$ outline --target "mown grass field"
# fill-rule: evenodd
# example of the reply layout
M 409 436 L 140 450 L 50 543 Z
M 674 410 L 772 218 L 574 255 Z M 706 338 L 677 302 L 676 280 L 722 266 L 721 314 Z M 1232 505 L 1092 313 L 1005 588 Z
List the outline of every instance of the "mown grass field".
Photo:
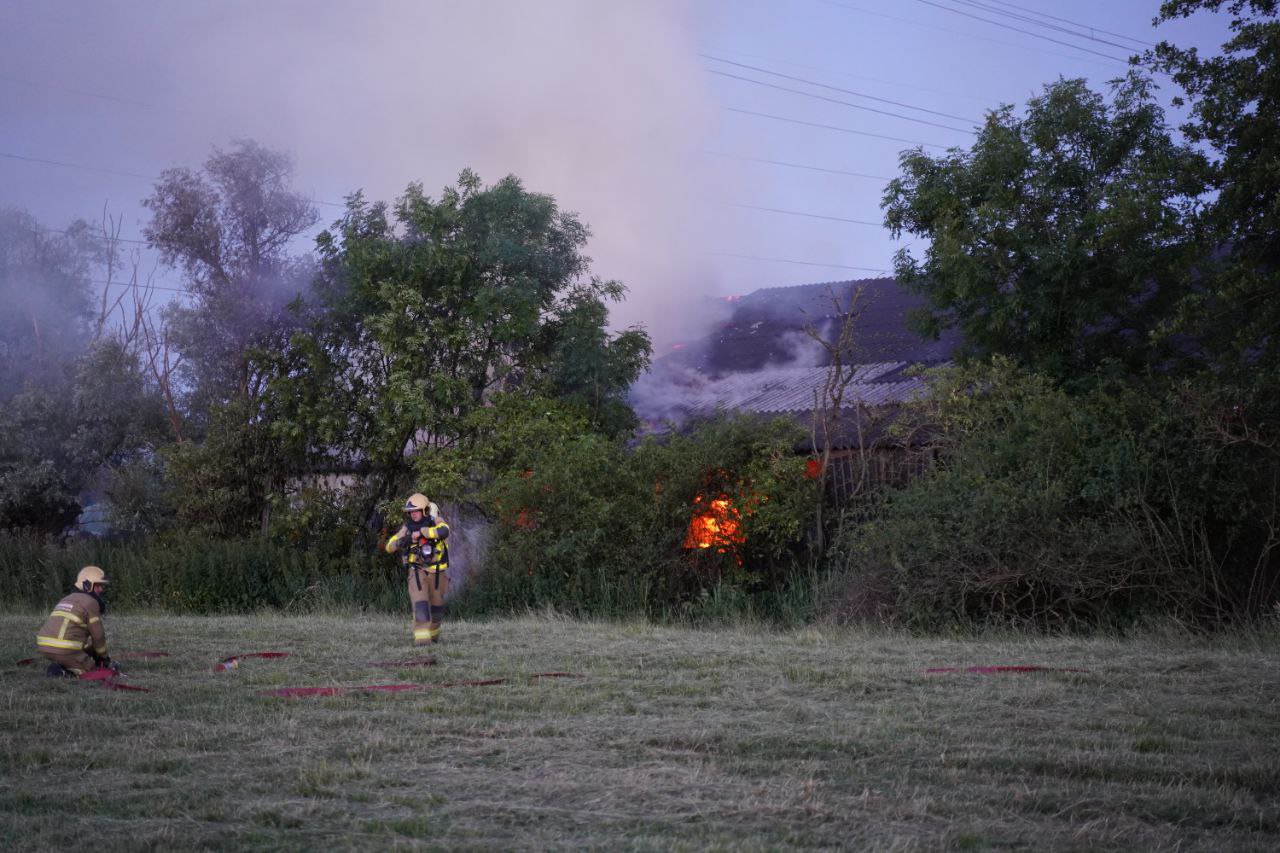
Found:
M 195 848 L 320 849 L 443 848 L 458 849 L 1090 849 L 1275 850 L 1280 844 L 1280 631 L 1218 637 L 937 639 L 874 631 L 819 629 L 779 632 L 750 627 L 703 630 L 532 618 L 448 624 L 435 667 L 377 669 L 367 661 L 410 658 L 404 619 L 361 616 L 187 618 L 122 614 L 108 617 L 113 653 L 164 649 L 172 657 L 128 662 L 129 682 L 152 693 L 116 692 L 88 683 L 44 679 L 35 667 L 14 665 L 32 654 L 32 637 L 43 613 L 0 614 L 0 848 L 13 850 Z M 254 692 L 276 687 L 451 682 L 505 677 L 506 684 L 303 698 L 263 697 Z M 925 668 L 1023 663 L 1088 670 L 998 674 L 924 673 Z M 287 659 L 245 661 L 234 671 L 212 672 L 213 663 L 231 654 L 264 650 L 292 651 Z M 581 679 L 529 679 L 547 670 L 582 673 Z

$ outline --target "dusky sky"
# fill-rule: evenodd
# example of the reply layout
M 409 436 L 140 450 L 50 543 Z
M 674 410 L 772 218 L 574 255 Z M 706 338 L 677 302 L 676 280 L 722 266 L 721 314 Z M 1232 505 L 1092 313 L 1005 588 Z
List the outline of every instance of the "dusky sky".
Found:
M 488 183 L 513 172 L 532 190 L 549 193 L 591 225 L 595 274 L 625 282 L 629 299 L 613 311 L 614 325 L 646 324 L 660 348 L 692 332 L 694 297 L 746 293 L 759 287 L 876 276 L 889 269 L 896 244 L 881 224 L 880 199 L 901 151 L 923 143 L 931 153 L 969 145 L 986 112 L 1006 102 L 1020 106 L 1058 77 L 1085 77 L 1096 90 L 1126 71 L 1126 58 L 1163 39 L 1214 54 L 1227 35 L 1225 16 L 1205 14 L 1153 28 L 1157 0 L 611 0 L 418 0 L 275 0 L 66 2 L 8 0 L 0 10 L 0 205 L 26 209 L 49 229 L 108 211 L 124 218 L 123 238 L 140 240 L 152 178 L 169 166 L 199 167 L 214 146 L 249 137 L 294 157 L 297 188 L 317 200 L 322 225 L 337 219 L 345 195 L 361 188 L 369 198 L 390 200 L 418 180 L 434 195 L 469 166 Z M 1171 80 L 1156 78 L 1165 104 L 1178 92 Z M 180 275 L 161 271 L 159 283 L 180 290 Z M 129 242 L 149 268 L 155 253 Z

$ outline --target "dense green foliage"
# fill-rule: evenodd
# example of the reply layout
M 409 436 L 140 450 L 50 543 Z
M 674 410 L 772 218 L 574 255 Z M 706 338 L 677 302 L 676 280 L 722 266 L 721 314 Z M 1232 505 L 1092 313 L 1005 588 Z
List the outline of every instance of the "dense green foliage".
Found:
M 274 435 L 319 465 L 359 460 L 369 472 L 366 511 L 408 486 L 412 456 L 474 444 L 468 418 L 495 393 L 549 394 L 580 399 L 593 420 L 615 431 L 630 424 L 629 412 L 617 411 L 627 388 L 647 362 L 650 346 L 643 330 L 606 335 L 606 301 L 622 298 L 621 284 L 591 277 L 583 250 L 589 232 L 575 215 L 559 210 L 552 197 L 527 191 L 514 176 L 485 188 L 474 174 L 466 172 L 435 201 L 413 184 L 393 208 L 354 196 L 343 219 L 318 239 L 322 263 L 319 304 L 273 363 L 271 420 Z
M 891 586 L 895 619 L 923 626 L 987 620 L 1042 626 L 1119 623 L 1151 615 L 1204 623 L 1263 613 L 1280 593 L 1280 564 L 1271 553 L 1280 543 L 1280 461 L 1275 447 L 1243 440 L 1251 428 L 1274 431 L 1280 410 L 1271 399 L 1240 407 L 1226 404 L 1210 390 L 1186 383 L 1160 391 L 1102 381 L 1086 392 L 1070 394 L 1054 383 L 997 358 L 993 364 L 939 372 L 932 394 L 914 414 L 935 427 L 940 458 L 933 474 L 883 498 L 870 521 L 849 530 L 837 553 L 861 583 Z
M 954 326 L 962 330 L 965 346 L 976 355 L 1004 354 L 1033 369 L 1058 378 L 1080 378 L 1109 363 L 1133 373 L 1165 365 L 1177 351 L 1161 330 L 1190 286 L 1189 263 L 1196 255 L 1186 227 L 1200 192 L 1201 157 L 1191 149 L 1174 144 L 1147 81 L 1134 73 L 1117 85 L 1111 104 L 1079 80 L 1059 80 L 1029 102 L 1025 116 L 1016 115 L 1011 105 L 990 113 L 970 151 L 953 150 L 935 159 L 919 148 L 901 155 L 902 176 L 889 183 L 884 199 L 886 224 L 896 236 L 906 233 L 929 238 L 922 261 L 903 248 L 894 261 L 898 281 L 924 295 L 928 303 L 916 318 L 926 335 Z
M 1232 35 L 1218 55 L 1206 58 L 1193 49 L 1183 49 L 1165 42 L 1146 58 L 1157 69 L 1170 74 L 1185 93 L 1192 117 L 1180 128 L 1189 140 L 1206 145 L 1213 154 L 1206 170 L 1207 203 L 1193 224 L 1199 240 L 1215 250 L 1197 262 L 1198 286 L 1185 296 L 1178 319 L 1181 328 L 1206 340 L 1206 353 L 1217 370 L 1248 374 L 1260 369 L 1274 376 L 1280 369 L 1280 216 L 1280 5 L 1275 0 L 1167 0 L 1161 7 L 1161 20 L 1170 20 L 1199 12 L 1229 10 Z
M 506 442 L 509 462 L 477 495 L 494 520 L 483 575 L 469 599 L 479 608 L 504 610 L 543 605 L 580 614 L 697 614 L 713 595 L 758 604 L 781 591 L 804 563 L 802 545 L 812 512 L 814 486 L 804 479 L 804 461 L 793 452 L 799 429 L 789 420 L 765 422 L 737 417 L 710 420 L 678 435 L 648 439 L 633 447 L 594 432 L 562 434 L 560 440 L 535 443 Z M 730 519 L 741 524 L 742 547 L 727 542 L 703 549 L 685 547 L 693 515 L 723 495 L 734 508 Z

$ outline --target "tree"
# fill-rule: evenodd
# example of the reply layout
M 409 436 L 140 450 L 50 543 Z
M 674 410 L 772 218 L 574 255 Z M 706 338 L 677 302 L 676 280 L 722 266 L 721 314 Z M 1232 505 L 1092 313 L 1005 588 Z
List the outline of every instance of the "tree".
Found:
M 1191 119 L 1180 128 L 1192 142 L 1206 144 L 1212 152 L 1207 184 L 1213 195 L 1196 223 L 1215 252 L 1200 263 L 1200 285 L 1188 295 L 1180 318 L 1183 329 L 1205 340 L 1214 367 L 1248 373 L 1264 367 L 1270 384 L 1280 363 L 1280 170 L 1280 22 L 1276 0 L 1171 0 L 1162 4 L 1157 23 L 1188 16 L 1199 10 L 1218 12 L 1225 6 L 1231 15 L 1231 36 L 1218 56 L 1203 59 L 1194 48 L 1183 49 L 1164 41 L 1145 57 L 1155 69 L 1170 73 L 1190 99 Z
M 166 430 L 163 408 L 136 358 L 116 340 L 105 340 L 95 345 L 81 358 L 68 367 L 56 383 L 30 386 L 0 407 L 0 527 L 58 533 L 75 521 L 81 511 L 79 497 L 97 473 L 155 453 Z
M 943 328 L 959 326 L 971 353 L 1008 355 L 1028 367 L 1055 377 L 1076 377 L 1108 364 L 1132 373 L 1167 364 L 1179 351 L 1177 340 L 1160 332 L 1187 291 L 1197 247 L 1188 237 L 1188 223 L 1197 210 L 1203 157 L 1172 140 L 1149 81 L 1133 72 L 1115 84 L 1110 104 L 1079 80 L 1058 80 L 1029 102 L 1025 117 L 1017 117 L 1009 104 L 990 113 L 970 151 L 954 149 L 935 159 L 918 148 L 901 155 L 902 175 L 889 183 L 884 196 L 885 220 L 895 237 L 908 233 L 930 240 L 922 261 L 903 248 L 894 259 L 898 280 L 926 297 L 928 305 L 914 317 L 921 331 L 935 335 Z
M 311 202 L 291 189 L 292 165 L 287 155 L 267 149 L 250 140 L 238 140 L 227 152 L 215 147 L 200 173 L 184 167 L 165 170 L 145 204 L 154 215 L 144 232 L 151 246 L 160 251 L 162 263 L 182 270 L 189 291 L 193 294 L 191 306 L 172 305 L 167 320 L 174 344 L 182 356 L 182 377 L 192 392 L 191 407 L 199 416 L 215 403 L 254 402 L 260 396 L 265 378 L 250 355 L 253 348 L 280 345 L 287 332 L 288 304 L 304 291 L 312 271 L 307 257 L 290 254 L 290 243 L 319 219 Z
M 318 304 L 276 365 L 270 391 L 276 435 L 320 464 L 341 458 L 364 461 L 374 475 L 365 508 L 406 485 L 413 456 L 477 440 L 468 416 L 498 391 L 538 393 L 550 384 L 562 392 L 582 393 L 589 389 L 596 401 L 618 400 L 649 355 L 648 337 L 637 328 L 609 337 L 604 331 L 604 301 L 622 297 L 622 285 L 588 276 L 589 259 L 581 253 L 589 232 L 574 214 L 561 211 L 550 196 L 526 191 L 514 176 L 485 188 L 468 170 L 435 201 L 412 184 L 392 209 L 353 195 L 343 218 L 317 239 L 322 259 Z M 573 374 L 574 364 L 588 364 L 581 374 Z
M 292 328 L 288 305 L 305 292 L 315 271 L 309 255 L 290 254 L 291 243 L 319 219 L 311 202 L 291 189 L 292 165 L 289 156 L 240 139 L 227 151 L 215 148 L 199 173 L 186 168 L 167 169 L 145 203 L 154 216 L 144 231 L 150 244 L 160 251 L 162 264 L 181 269 L 193 300 L 189 306 L 173 302 L 160 322 L 147 325 L 148 367 L 165 394 L 176 438 L 193 437 L 205 443 L 174 451 L 167 470 L 176 478 L 179 517 L 204 519 L 212 531 L 230 536 L 254 529 L 266 531 L 271 490 L 279 488 L 283 473 L 261 402 L 267 377 L 260 354 L 282 349 Z M 265 458 L 274 461 L 268 468 L 255 464 Z
M 92 316 L 90 275 L 97 255 L 87 223 L 76 221 L 63 233 L 45 229 L 30 215 L 14 208 L 0 209 L 0 303 L 6 307 L 0 314 L 0 402 L 10 399 L 29 382 L 37 384 L 58 381 L 65 366 L 80 355 L 89 341 Z

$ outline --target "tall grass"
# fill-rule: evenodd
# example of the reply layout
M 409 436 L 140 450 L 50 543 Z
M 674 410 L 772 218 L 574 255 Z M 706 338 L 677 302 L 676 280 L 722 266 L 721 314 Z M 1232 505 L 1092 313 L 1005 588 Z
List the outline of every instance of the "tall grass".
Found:
M 79 568 L 89 563 L 103 566 L 111 580 L 109 603 L 115 608 L 159 610 L 177 613 L 235 613 L 261 609 L 304 610 L 344 608 L 389 611 L 403 608 L 403 585 L 398 567 L 383 555 L 335 557 L 259 540 L 156 539 L 130 542 L 88 540 L 62 546 L 25 537 L 0 537 L 0 605 L 43 608 L 67 593 Z

